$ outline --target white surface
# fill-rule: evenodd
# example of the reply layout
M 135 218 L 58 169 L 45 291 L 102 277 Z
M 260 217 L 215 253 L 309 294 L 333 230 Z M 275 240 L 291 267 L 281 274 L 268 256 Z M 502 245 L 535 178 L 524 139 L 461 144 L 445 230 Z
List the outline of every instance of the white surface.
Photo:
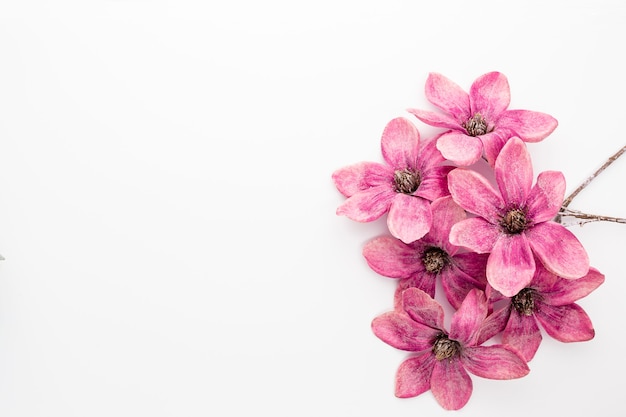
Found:
M 418 416 L 448 415 L 429 393 L 405 401 L 393 397 L 394 371 L 406 355 L 383 343 L 370 332 L 371 319 L 390 308 L 395 282 L 370 272 L 360 252 L 364 242 L 386 231 L 383 221 L 360 225 L 334 213 L 343 200 L 329 178 L 336 168 L 363 160 L 380 160 L 379 141 L 384 124 L 410 107 L 427 107 L 422 88 L 429 71 L 441 72 L 465 88 L 484 72 L 499 70 L 509 77 L 513 107 L 548 112 L 561 124 L 548 139 L 531 147 L 536 171 L 563 170 L 570 191 L 624 143 L 626 4 L 622 1 L 531 1 L 299 2 L 277 1 L 253 2 L 61 0 L 0 3 L 0 253 L 7 258 L 0 265 L 0 416 L 15 416 Z M 625 415 L 621 377 L 625 372 L 626 275 L 623 261 L 626 225 L 595 223 L 572 229 L 587 249 L 593 265 L 606 274 L 606 283 L 580 303 L 595 323 L 595 340 L 566 346 L 545 336 L 527 377 L 513 381 L 490 381 L 474 377 L 474 394 L 459 415 Z M 626 157 L 613 165 L 575 200 L 571 208 L 626 217 L 623 189 Z M 417 122 L 424 136 L 433 130 Z

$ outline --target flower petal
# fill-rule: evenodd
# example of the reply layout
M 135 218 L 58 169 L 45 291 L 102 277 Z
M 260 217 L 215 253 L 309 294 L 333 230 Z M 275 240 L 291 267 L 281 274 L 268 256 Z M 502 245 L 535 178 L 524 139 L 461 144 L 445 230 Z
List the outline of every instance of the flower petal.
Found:
M 404 291 L 410 288 L 416 288 L 421 290 L 433 298 L 435 297 L 437 275 L 428 272 L 424 269 L 411 275 L 410 277 L 404 279 L 400 279 L 394 293 L 394 309 L 399 310 L 403 310 L 403 295 Z
M 534 223 L 539 223 L 551 220 L 557 215 L 563 203 L 566 186 L 564 175 L 560 172 L 554 171 L 544 171 L 538 175 L 536 183 L 531 190 L 527 199 L 527 217 Z
M 507 78 L 501 73 L 497 72 L 491 72 L 483 75 L 476 79 L 472 85 L 469 92 L 471 107 L 471 114 L 480 113 L 487 121 L 494 122 L 499 118 L 500 114 L 506 110 L 510 103 L 510 89 Z
M 390 121 L 386 126 L 383 132 L 381 142 L 381 148 L 383 157 L 390 166 L 398 169 L 415 168 L 418 154 L 420 137 L 418 129 L 407 119 L 402 117 L 398 117 Z
M 453 315 L 451 320 L 449 338 L 459 341 L 464 346 L 470 346 L 474 345 L 477 339 L 480 328 L 487 315 L 488 309 L 487 300 L 483 291 L 474 289 L 469 292 L 459 308 Z
M 336 215 L 344 215 L 352 220 L 362 222 L 369 222 L 379 218 L 388 211 L 394 198 L 396 193 L 387 186 L 376 186 L 356 193 L 344 201 L 336 210 Z
M 521 208 L 524 204 L 531 189 L 533 177 L 533 172 L 531 159 L 525 143 L 518 138 L 514 137 L 507 141 L 496 160 L 495 165 L 495 175 L 498 186 L 506 205 L 516 208 Z
M 581 278 L 572 280 L 562 279 L 558 278 L 552 287 L 549 292 L 542 292 L 543 302 L 555 306 L 570 304 L 588 295 L 602 284 L 606 277 L 596 269 L 590 266 L 588 274 Z
M 547 305 L 542 303 L 535 315 L 547 333 L 552 337 L 562 342 L 578 342 L 591 340 L 596 335 L 591 321 L 585 311 L 577 304 L 571 304 L 559 306 L 555 306 Z
M 337 189 L 346 197 L 350 197 L 358 192 L 375 186 L 386 185 L 392 186 L 394 171 L 389 167 L 380 163 L 370 162 L 362 162 L 338 169 L 332 175 L 332 179 Z
M 407 109 L 407 111 L 417 117 L 419 120 L 428 125 L 437 127 L 455 130 L 461 130 L 462 128 L 458 120 L 448 115 L 425 110 L 415 109 Z
M 473 388 L 472 380 L 458 359 L 449 360 L 435 361 L 431 377 L 431 390 L 435 398 L 442 407 L 447 410 L 457 410 L 463 407 L 469 401 Z
M 510 297 L 514 296 L 531 282 L 535 271 L 535 262 L 527 239 L 524 233 L 514 235 L 502 235 L 496 242 L 488 259 L 486 272 L 488 281 L 494 288 L 505 296 Z
M 397 349 L 408 351 L 422 351 L 432 349 L 432 340 L 439 332 L 436 330 L 416 322 L 405 314 L 394 311 L 391 311 L 378 316 L 373 320 L 371 325 L 373 333 L 384 342 Z
M 412 357 L 402 362 L 397 371 L 396 376 L 396 380 L 395 395 L 400 398 L 407 398 L 417 396 L 429 390 L 432 371 L 434 366 L 435 359 L 431 351 L 418 356 Z
M 508 322 L 511 311 L 511 304 L 505 306 L 490 314 L 482 324 L 479 333 L 477 340 L 476 345 L 481 345 L 485 342 L 504 330 Z
M 542 262 L 546 269 L 561 277 L 569 279 L 575 279 L 580 278 L 587 274 L 589 269 L 589 259 L 586 251 L 574 234 L 561 225 L 551 221 L 535 225 L 525 231 L 533 251 Z
M 468 166 L 473 164 L 479 160 L 483 152 L 483 146 L 481 141 L 479 138 L 470 136 L 463 132 L 455 131 L 451 131 L 441 135 L 437 141 L 437 148 L 445 158 L 460 166 Z
M 389 236 L 382 236 L 373 239 L 365 244 L 362 252 L 369 266 L 376 272 L 381 275 L 392 278 L 408 278 L 417 271 L 423 271 L 424 269 L 421 258 L 423 253 L 423 248 L 420 241 L 414 244 L 408 245 L 393 237 Z
M 485 290 L 485 282 L 482 282 L 472 277 L 455 266 L 451 266 L 443 269 L 440 274 L 444 292 L 445 292 L 446 298 L 455 309 L 459 308 L 469 292 L 473 289 Z
M 556 128 L 558 124 L 557 120 L 551 116 L 547 114 L 539 112 L 524 110 L 508 110 L 501 114 L 497 123 L 499 128 L 506 128 L 511 130 L 525 142 L 537 142 L 542 140 L 552 133 Z
M 502 345 L 493 345 L 489 346 L 478 346 L 465 349 L 462 359 L 462 365 L 471 373 L 479 377 L 497 380 L 506 380 L 520 378 L 528 374 L 530 370 L 526 362 L 518 353 L 506 346 Z
M 501 212 L 504 208 L 504 202 L 499 194 L 483 176 L 470 169 L 458 168 L 451 171 L 448 175 L 448 185 L 451 194 L 456 203 L 466 210 L 479 216 L 494 224 L 498 224 Z
M 430 230 L 432 223 L 432 214 L 430 204 L 427 200 L 417 197 L 407 195 L 397 192 L 391 203 L 387 220 L 388 228 L 391 234 L 406 243 L 410 243 L 424 236 Z
M 438 198 L 450 195 L 447 176 L 449 172 L 456 168 L 453 166 L 445 166 L 441 165 L 430 169 L 424 172 L 422 178 L 420 185 L 414 195 L 428 200 L 433 201 Z
M 417 168 L 421 174 L 426 175 L 430 169 L 437 167 L 443 163 L 445 159 L 441 153 L 437 148 L 437 141 L 441 134 L 421 142 L 421 146 L 419 151 Z
M 435 300 L 425 292 L 416 288 L 409 288 L 403 292 L 403 309 L 411 318 L 417 322 L 430 327 L 439 331 L 443 330 L 444 322 L 444 311 L 442 306 Z
M 502 148 L 509 138 L 513 136 L 510 131 L 503 129 L 498 128 L 491 132 L 486 134 L 479 137 L 483 145 L 484 153 L 488 163 L 492 168 L 495 166 L 495 162 Z
M 429 240 L 434 243 L 439 247 L 443 249 L 450 255 L 454 255 L 458 248 L 450 244 L 449 240 L 450 230 L 452 226 L 467 217 L 465 210 L 455 203 L 451 196 L 447 196 L 434 200 L 431 205 L 431 209 L 433 216 L 433 220 L 431 228 L 428 234 Z
M 507 324 L 503 332 L 502 343 L 510 346 L 517 350 L 527 362 L 532 360 L 541 343 L 542 337 L 541 333 L 536 321 L 535 316 L 531 315 L 521 315 L 515 308 L 511 308 L 511 313 Z
M 463 90 L 460 86 L 441 74 L 435 73 L 430 73 L 427 79 L 425 87 L 425 94 L 427 99 L 433 104 L 442 110 L 451 115 L 457 120 L 464 121 L 470 117 L 470 99 L 468 93 Z
M 491 252 L 497 240 L 501 234 L 499 227 L 494 225 L 479 217 L 474 217 L 459 222 L 452 226 L 449 239 L 452 244 L 465 247 L 477 253 L 487 253 Z

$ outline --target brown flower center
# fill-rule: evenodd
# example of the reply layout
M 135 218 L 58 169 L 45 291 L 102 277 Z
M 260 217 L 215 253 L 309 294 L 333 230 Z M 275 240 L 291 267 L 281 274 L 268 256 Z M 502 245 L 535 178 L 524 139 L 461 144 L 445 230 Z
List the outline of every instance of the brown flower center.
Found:
M 418 188 L 420 184 L 421 180 L 419 173 L 413 171 L 409 169 L 405 169 L 403 170 L 398 170 L 394 172 L 395 191 L 406 194 L 411 194 L 415 192 Z
M 518 234 L 525 230 L 528 225 L 528 223 L 525 212 L 520 209 L 512 209 L 507 212 L 502 218 L 500 224 L 504 231 L 510 234 Z
M 483 135 L 492 131 L 494 129 L 489 129 L 488 123 L 482 116 L 480 113 L 477 113 L 461 125 L 466 130 L 468 135 L 473 136 L 478 136 Z
M 534 289 L 530 288 L 524 288 L 517 294 L 513 297 L 511 302 L 513 306 L 520 314 L 528 316 L 532 315 L 535 309 L 535 301 L 539 295 Z
M 457 341 L 449 339 L 448 336 L 442 333 L 443 334 L 438 335 L 433 345 L 433 349 L 432 350 L 437 360 L 441 361 L 442 360 L 451 358 L 457 354 L 460 349 L 460 345 Z
M 437 247 L 432 247 L 426 250 L 422 258 L 423 265 L 428 272 L 436 274 L 440 272 L 449 262 L 447 253 L 443 250 Z

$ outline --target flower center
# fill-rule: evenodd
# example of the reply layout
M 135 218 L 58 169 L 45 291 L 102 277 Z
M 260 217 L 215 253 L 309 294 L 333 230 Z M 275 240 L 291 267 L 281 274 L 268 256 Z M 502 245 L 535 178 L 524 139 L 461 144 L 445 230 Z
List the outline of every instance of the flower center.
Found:
M 502 218 L 500 222 L 501 227 L 509 234 L 518 234 L 525 230 L 528 224 L 525 212 L 520 209 L 512 209 L 507 212 Z
M 432 247 L 426 250 L 422 258 L 423 265 L 428 272 L 436 274 L 440 272 L 448 263 L 448 258 L 447 253 L 443 250 L 437 247 Z
M 517 294 L 512 298 L 512 305 L 520 314 L 528 316 L 532 315 L 535 309 L 535 300 L 538 296 L 537 292 L 533 289 L 529 288 L 524 288 Z
M 432 350 L 435 356 L 438 361 L 451 358 L 458 353 L 460 349 L 460 345 L 457 341 L 448 339 L 448 336 L 442 333 L 443 334 L 438 335 L 433 345 L 433 349 Z
M 419 173 L 412 171 L 408 169 L 398 170 L 394 172 L 395 191 L 406 194 L 411 194 L 415 192 L 418 188 L 420 184 L 421 180 Z
M 473 136 L 473 137 L 483 135 L 492 131 L 494 129 L 489 129 L 488 125 L 486 121 L 480 114 L 481 113 L 477 113 L 461 125 L 466 130 L 468 135 Z

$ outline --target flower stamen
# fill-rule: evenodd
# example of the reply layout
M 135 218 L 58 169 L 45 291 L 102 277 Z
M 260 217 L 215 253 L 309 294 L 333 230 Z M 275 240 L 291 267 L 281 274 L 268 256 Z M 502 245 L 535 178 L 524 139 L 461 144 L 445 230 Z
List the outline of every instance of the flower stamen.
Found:
M 460 349 L 460 345 L 457 341 L 449 339 L 446 334 L 440 333 L 442 334 L 438 335 L 433 345 L 432 351 L 435 355 L 435 358 L 439 361 L 451 358 L 457 354 Z
M 513 297 L 511 302 L 513 306 L 519 313 L 523 315 L 528 316 L 532 315 L 535 309 L 535 299 L 538 295 L 534 289 L 530 288 L 524 288 L 517 294 Z
M 395 191 L 400 193 L 409 194 L 413 194 L 418 188 L 421 182 L 420 174 L 409 169 L 404 169 L 402 170 L 396 170 L 394 173 Z
M 524 211 L 520 209 L 512 209 L 507 212 L 502 218 L 499 225 L 503 228 L 506 233 L 511 234 L 518 234 L 524 231 L 528 225 L 528 221 L 526 215 Z
M 449 262 L 448 255 L 445 251 L 437 247 L 432 247 L 426 250 L 422 258 L 422 262 L 424 266 L 427 271 L 434 274 L 438 274 Z
M 467 131 L 467 134 L 474 137 L 483 135 L 492 131 L 493 128 L 490 129 L 486 121 L 480 113 L 476 113 L 469 119 L 466 122 L 462 123 L 462 127 Z

